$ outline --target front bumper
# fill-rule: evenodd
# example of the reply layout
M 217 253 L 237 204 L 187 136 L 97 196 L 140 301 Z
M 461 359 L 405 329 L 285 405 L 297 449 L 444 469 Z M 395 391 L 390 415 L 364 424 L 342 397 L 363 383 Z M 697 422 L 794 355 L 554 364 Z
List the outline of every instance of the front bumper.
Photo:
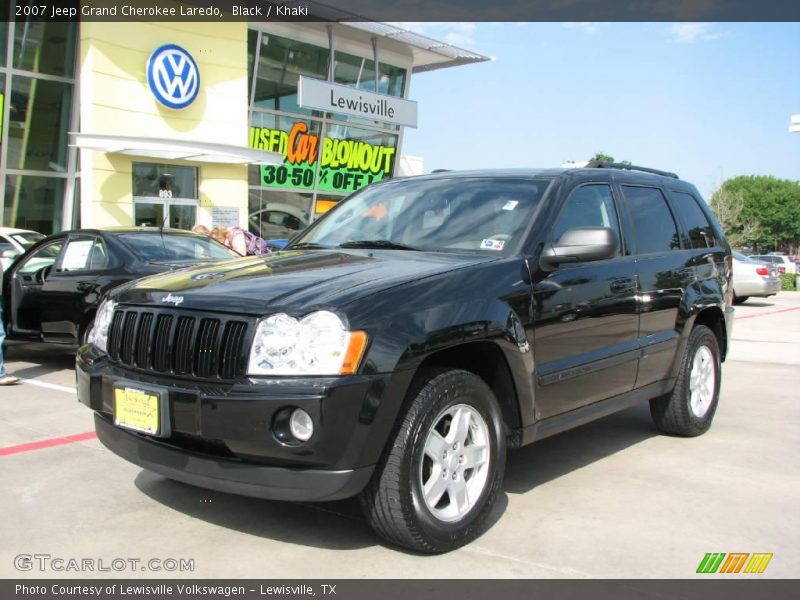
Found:
M 335 500 L 357 494 L 369 482 L 380 448 L 376 441 L 383 437 L 374 425 L 386 396 L 390 375 L 376 375 L 326 378 L 246 379 L 231 383 L 216 383 L 173 378 L 165 375 L 122 369 L 95 353 L 91 346 L 84 346 L 78 352 L 76 367 L 78 399 L 95 411 L 95 424 L 99 439 L 111 450 L 132 463 L 170 478 L 206 488 L 255 497 L 284 500 Z M 114 426 L 114 386 L 120 384 L 148 390 L 164 390 L 161 402 L 162 429 L 157 437 Z M 274 434 L 276 415 L 288 407 L 302 408 L 310 414 L 315 424 L 315 433 L 307 443 L 285 443 Z
M 143 468 L 184 483 L 228 493 L 277 500 L 308 501 L 337 500 L 355 495 L 363 489 L 371 477 L 374 466 L 345 470 L 306 469 L 273 467 L 233 460 L 217 459 L 188 452 L 148 437 L 123 430 L 113 425 L 111 421 L 99 414 L 95 414 L 95 425 L 99 440 L 109 449 L 123 458 Z

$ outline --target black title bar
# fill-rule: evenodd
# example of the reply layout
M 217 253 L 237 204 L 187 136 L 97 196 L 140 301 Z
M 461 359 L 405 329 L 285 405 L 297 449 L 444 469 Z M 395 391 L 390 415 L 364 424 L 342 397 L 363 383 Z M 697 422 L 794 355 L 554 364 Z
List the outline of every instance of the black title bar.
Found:
M 487 0 L 331 0 L 317 1 L 283 0 L 12 0 L 0 12 L 9 11 L 5 20 L 66 21 L 202 21 L 206 22 L 235 21 L 298 21 L 469 22 L 553 21 L 558 22 L 714 21 L 721 22 L 747 21 L 774 22 L 800 21 L 800 3 L 795 0 L 557 0 L 505 0 L 498 2 Z

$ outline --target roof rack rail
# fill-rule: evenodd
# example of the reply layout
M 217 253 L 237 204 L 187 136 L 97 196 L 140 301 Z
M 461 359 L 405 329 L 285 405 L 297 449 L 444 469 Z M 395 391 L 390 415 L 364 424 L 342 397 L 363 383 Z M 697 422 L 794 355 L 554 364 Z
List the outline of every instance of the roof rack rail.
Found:
M 615 163 L 596 160 L 592 160 L 587 163 L 585 168 L 611 168 L 646 172 L 662 176 L 678 179 L 680 178 L 676 173 L 625 163 Z

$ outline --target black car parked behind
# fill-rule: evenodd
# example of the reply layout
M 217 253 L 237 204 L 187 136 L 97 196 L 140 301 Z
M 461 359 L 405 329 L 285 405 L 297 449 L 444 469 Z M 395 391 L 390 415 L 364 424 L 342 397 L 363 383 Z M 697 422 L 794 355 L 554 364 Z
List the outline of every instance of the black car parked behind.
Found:
M 56 233 L 40 241 L 12 263 L 3 276 L 3 313 L 9 338 L 38 340 L 49 342 L 72 344 L 86 343 L 98 304 L 103 295 L 114 287 L 137 278 L 193 264 L 234 258 L 239 256 L 209 237 L 181 230 L 130 227 L 126 228 L 86 229 Z
M 77 359 L 78 395 L 94 412 L 99 440 L 127 460 L 176 480 L 234 493 L 284 500 L 331 500 L 359 494 L 365 514 L 377 532 L 391 542 L 423 552 L 446 552 L 475 538 L 483 530 L 502 483 L 506 448 L 524 445 L 647 400 L 659 430 L 690 437 L 708 430 L 718 404 L 722 361 L 727 353 L 732 323 L 731 251 L 717 222 L 694 187 L 670 174 L 629 167 L 562 170 L 446 173 L 379 183 L 351 196 L 293 240 L 286 250 L 272 255 L 159 275 L 113 290 L 98 313 L 95 342 L 81 348 Z

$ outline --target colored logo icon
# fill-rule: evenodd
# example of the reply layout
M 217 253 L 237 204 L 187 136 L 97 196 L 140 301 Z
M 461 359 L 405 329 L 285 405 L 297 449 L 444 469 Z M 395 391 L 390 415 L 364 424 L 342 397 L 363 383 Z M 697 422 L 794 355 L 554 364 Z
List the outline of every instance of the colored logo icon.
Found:
M 200 76 L 198 67 L 191 55 L 185 49 L 173 44 L 169 44 L 158 47 L 150 56 L 146 69 L 148 84 L 153 94 L 160 103 L 169 108 L 176 109 L 183 109 L 190 105 L 195 99 L 199 91 L 200 81 Z
M 698 573 L 707 573 L 736 574 L 742 572 L 746 574 L 758 574 L 763 573 L 766 569 L 773 556 L 773 553 L 729 553 L 726 560 L 726 553 L 706 553 L 696 571 Z

